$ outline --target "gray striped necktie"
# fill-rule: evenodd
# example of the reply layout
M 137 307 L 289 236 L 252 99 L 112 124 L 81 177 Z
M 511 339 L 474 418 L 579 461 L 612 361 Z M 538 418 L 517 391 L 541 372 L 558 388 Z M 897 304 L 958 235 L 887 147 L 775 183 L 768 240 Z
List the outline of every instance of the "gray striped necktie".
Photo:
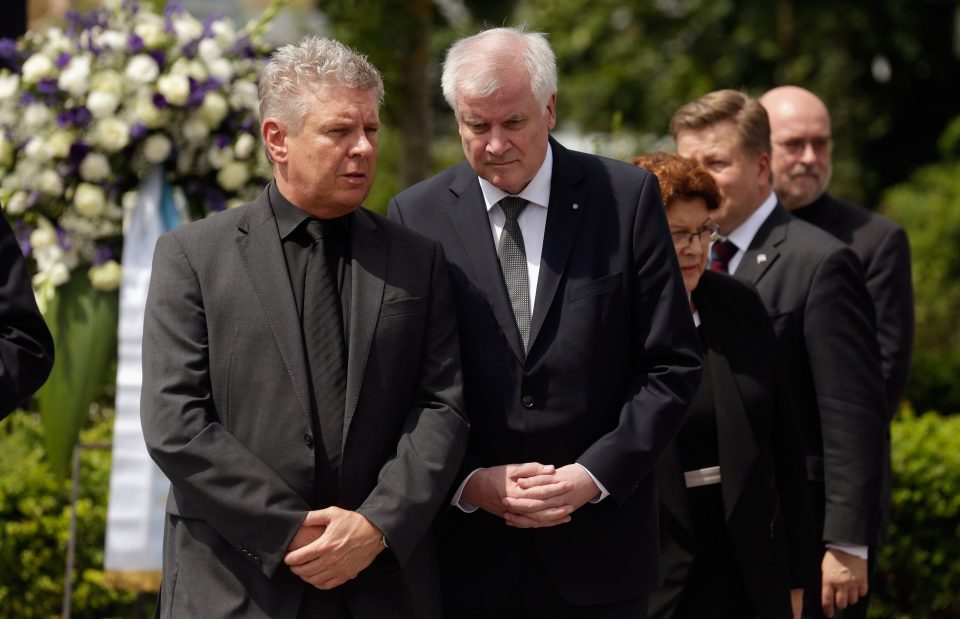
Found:
M 526 351 L 530 333 L 530 320 L 531 314 L 530 291 L 524 241 L 517 219 L 528 202 L 522 198 L 512 197 L 505 197 L 499 203 L 506 217 L 506 221 L 498 243 L 498 253 L 502 272 L 510 299 L 516 323 L 518 327 L 523 345 Z

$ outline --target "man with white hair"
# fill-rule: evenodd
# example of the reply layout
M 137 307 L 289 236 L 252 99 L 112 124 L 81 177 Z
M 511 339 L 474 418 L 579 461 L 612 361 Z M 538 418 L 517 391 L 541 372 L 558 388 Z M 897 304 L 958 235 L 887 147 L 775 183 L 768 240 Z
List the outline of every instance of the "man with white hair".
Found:
M 701 355 L 654 175 L 628 164 L 568 150 L 548 135 L 556 122 L 557 82 L 555 57 L 544 35 L 500 27 L 460 40 L 449 49 L 443 68 L 443 94 L 456 115 L 466 161 L 402 192 L 390 203 L 390 217 L 442 243 L 450 265 L 463 354 L 465 397 L 472 433 L 449 510 L 441 515 L 439 527 L 443 609 L 447 617 L 560 617 L 644 618 L 648 593 L 659 582 L 657 510 L 652 471 L 656 459 L 680 425 L 699 380 Z
M 448 491 L 465 448 L 467 425 L 463 418 L 458 339 L 447 269 L 439 245 L 361 208 L 374 178 L 382 85 L 380 74 L 364 57 L 336 41 L 312 37 L 276 50 L 260 81 L 261 133 L 275 178 L 255 201 L 165 234 L 157 243 L 144 323 L 144 376 L 141 417 L 148 451 L 171 481 L 164 535 L 163 580 L 157 616 L 167 619 L 233 617 L 264 619 L 379 619 L 386 617 L 438 619 L 440 606 L 431 524 Z

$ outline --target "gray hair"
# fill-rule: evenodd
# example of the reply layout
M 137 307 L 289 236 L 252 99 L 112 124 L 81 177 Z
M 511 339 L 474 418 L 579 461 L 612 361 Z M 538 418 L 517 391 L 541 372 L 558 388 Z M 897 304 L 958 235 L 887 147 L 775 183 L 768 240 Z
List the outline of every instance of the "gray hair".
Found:
M 335 40 L 313 36 L 309 36 L 296 45 L 291 44 L 278 48 L 272 55 L 261 74 L 259 83 L 260 116 L 261 122 L 268 117 L 274 117 L 283 122 L 291 133 L 296 134 L 302 129 L 305 116 L 314 102 L 309 95 L 318 87 L 328 85 L 371 91 L 375 94 L 379 103 L 383 102 L 384 88 L 381 74 L 364 55 Z
M 545 34 L 537 32 L 527 32 L 522 28 L 503 27 L 485 30 L 456 42 L 449 48 L 443 67 L 441 83 L 444 97 L 450 107 L 457 113 L 457 95 L 482 98 L 491 95 L 503 86 L 509 75 L 509 69 L 518 66 L 525 68 L 534 97 L 544 106 L 557 90 L 557 77 L 556 58 Z

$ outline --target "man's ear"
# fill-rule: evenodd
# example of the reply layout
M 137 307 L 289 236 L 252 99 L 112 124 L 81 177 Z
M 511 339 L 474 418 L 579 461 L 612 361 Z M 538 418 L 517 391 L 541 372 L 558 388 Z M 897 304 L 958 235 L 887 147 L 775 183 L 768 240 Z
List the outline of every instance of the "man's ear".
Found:
M 287 129 L 285 125 L 275 118 L 269 116 L 261 123 L 261 135 L 266 149 L 273 161 L 277 163 L 285 163 L 288 155 L 286 140 L 287 134 Z

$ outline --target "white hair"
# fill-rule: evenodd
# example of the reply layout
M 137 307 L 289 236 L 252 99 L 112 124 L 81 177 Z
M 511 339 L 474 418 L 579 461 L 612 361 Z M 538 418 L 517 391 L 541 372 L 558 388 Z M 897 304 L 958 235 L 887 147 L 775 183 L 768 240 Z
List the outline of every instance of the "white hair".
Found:
M 538 102 L 545 105 L 557 90 L 556 57 L 544 33 L 527 32 L 522 28 L 501 27 L 483 31 L 455 42 L 448 51 L 443 67 L 441 83 L 444 97 L 450 107 L 457 113 L 457 97 L 464 95 L 477 98 L 489 96 L 502 87 L 507 80 L 513 68 L 522 67 L 527 74 L 532 93 Z

